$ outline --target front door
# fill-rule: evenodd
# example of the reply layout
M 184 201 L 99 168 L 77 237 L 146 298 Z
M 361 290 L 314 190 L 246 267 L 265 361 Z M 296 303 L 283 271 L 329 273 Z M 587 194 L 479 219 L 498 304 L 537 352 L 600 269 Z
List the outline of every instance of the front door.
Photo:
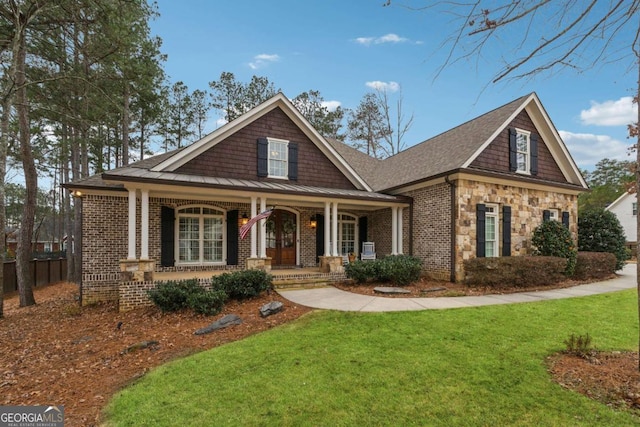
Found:
M 266 224 L 266 250 L 267 256 L 272 258 L 272 266 L 291 266 L 296 265 L 296 231 L 297 227 L 296 220 L 296 214 L 288 211 L 276 209 L 268 218 Z

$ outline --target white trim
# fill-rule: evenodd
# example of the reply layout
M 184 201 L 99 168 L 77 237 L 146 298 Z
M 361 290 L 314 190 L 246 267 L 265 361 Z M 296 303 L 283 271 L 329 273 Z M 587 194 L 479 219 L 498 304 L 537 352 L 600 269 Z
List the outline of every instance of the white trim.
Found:
M 398 222 L 398 207 L 392 207 L 391 210 L 392 217 L 391 224 L 392 225 L 391 230 L 391 235 L 392 233 L 391 240 L 391 255 L 397 255 L 397 251 L 398 229 L 397 230 Z
M 278 107 L 297 125 L 300 129 L 357 188 L 372 192 L 372 188 L 356 172 L 345 160 L 313 127 L 286 97 L 283 93 L 278 94 L 234 120 L 226 124 L 180 151 L 151 169 L 156 172 L 172 172 L 189 161 L 201 154 L 244 127 Z
M 260 245 L 259 256 L 262 260 L 266 258 L 266 229 L 265 225 L 266 221 L 264 218 L 259 220 L 258 225 L 259 223 L 259 231 L 260 229 L 259 235 Z M 260 197 L 260 212 L 263 213 L 266 209 L 266 197 Z
M 209 265 L 226 265 L 227 261 L 227 251 L 226 253 L 227 241 L 226 225 L 227 223 L 227 210 L 223 208 L 202 203 L 203 204 L 188 204 L 175 207 L 175 218 L 174 237 L 176 244 L 174 250 L 175 265 L 180 266 Z M 199 218 L 199 261 L 180 261 L 180 229 L 179 224 L 180 217 Z M 203 236 L 204 230 L 203 223 L 204 217 L 222 218 L 222 254 L 221 261 L 203 261 L 204 253 Z M 200 214 L 180 214 L 180 210 L 195 208 L 201 209 Z M 214 210 L 220 213 L 213 215 L 201 213 L 203 208 Z
M 531 140 L 531 132 L 523 129 L 515 128 L 516 134 L 516 173 L 527 175 L 531 175 L 531 163 L 532 159 Z M 527 140 L 526 142 L 527 148 L 526 152 L 523 152 L 518 149 L 518 136 L 521 135 L 526 136 Z M 518 167 L 518 162 L 517 158 L 519 153 L 524 153 L 526 156 L 525 166 L 525 170 L 520 170 Z
M 332 225 L 331 224 L 332 238 L 332 245 L 331 252 L 332 256 L 339 256 L 338 249 L 338 244 L 337 240 L 338 234 L 338 203 L 333 201 L 332 206 L 332 215 L 331 219 Z
M 140 258 L 144 260 L 149 260 L 149 189 L 142 189 L 141 192 L 141 251 Z
M 136 195 L 137 189 L 129 189 L 128 200 L 128 253 L 127 260 L 136 260 L 136 214 L 137 202 Z
M 289 172 L 289 158 L 288 154 L 289 146 L 290 141 L 276 138 L 267 137 L 267 168 L 268 178 L 288 180 Z M 285 166 L 283 175 L 271 175 L 271 146 L 272 142 L 276 144 L 284 144 L 285 148 L 285 160 L 275 159 L 273 160 L 280 161 L 284 161 Z
M 337 239 L 338 243 L 338 250 L 340 256 L 349 255 L 342 253 L 342 244 L 344 240 L 342 231 L 342 224 L 345 223 L 354 224 L 354 253 L 359 253 L 359 231 L 358 216 L 354 214 L 348 212 L 340 211 L 338 214 L 338 235 Z M 344 220 L 340 218 L 344 215 L 352 218 L 348 220 Z
M 250 258 L 257 258 L 257 227 L 253 226 L 250 231 L 251 236 L 250 237 Z M 252 195 L 251 200 L 251 219 L 257 215 L 257 197 Z
M 325 243 L 324 254 L 326 256 L 330 256 L 331 254 L 331 202 L 325 200 L 325 208 L 324 223 L 325 221 L 324 236 Z
M 403 253 L 403 209 L 402 207 L 398 207 L 398 219 L 397 224 L 398 224 L 397 228 L 398 232 L 397 243 L 397 253 L 400 255 L 404 254 Z
M 537 94 L 532 93 L 505 121 L 475 152 L 462 166 L 462 168 L 468 168 L 473 162 L 499 134 L 505 130 L 522 111 L 526 109 L 536 128 L 541 138 L 539 144 L 545 142 L 554 159 L 558 165 L 567 181 L 574 184 L 578 184 L 587 189 L 587 184 L 556 129 L 538 98 Z
M 487 254 L 487 249 L 489 246 L 489 242 L 486 231 L 487 229 L 487 218 L 491 217 L 495 219 L 494 230 L 495 228 L 495 239 L 492 244 L 493 248 L 493 254 L 491 257 L 500 257 L 499 246 L 501 236 L 500 229 L 500 209 L 498 204 L 490 203 L 486 203 L 485 206 L 486 210 L 485 211 L 485 257 L 489 257 Z M 493 211 L 489 213 L 489 208 L 493 209 Z

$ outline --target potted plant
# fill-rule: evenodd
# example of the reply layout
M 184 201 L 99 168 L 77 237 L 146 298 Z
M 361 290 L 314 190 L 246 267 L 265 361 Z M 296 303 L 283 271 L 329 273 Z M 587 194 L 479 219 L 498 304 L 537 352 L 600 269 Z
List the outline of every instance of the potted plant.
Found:
M 355 252 L 349 252 L 348 254 L 348 258 L 350 263 L 354 262 L 356 260 L 356 256 Z

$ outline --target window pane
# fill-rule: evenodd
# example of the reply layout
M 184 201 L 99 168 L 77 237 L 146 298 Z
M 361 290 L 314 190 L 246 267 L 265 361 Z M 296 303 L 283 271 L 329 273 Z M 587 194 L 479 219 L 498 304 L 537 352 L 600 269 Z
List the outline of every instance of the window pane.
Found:
M 497 218 L 494 216 L 487 216 L 485 219 L 485 257 L 493 257 L 497 256 L 496 252 L 497 242 L 496 240 L 497 234 L 496 226 L 497 222 Z
M 185 262 L 194 262 L 199 260 L 199 218 L 183 217 L 179 219 L 179 260 Z
M 518 153 L 517 156 L 517 161 L 518 171 L 527 171 L 527 155 L 522 153 Z
M 284 142 L 273 141 L 269 141 L 269 175 L 279 177 L 287 177 L 288 145 L 288 144 Z
M 528 136 L 524 134 L 518 134 L 516 139 L 517 145 L 517 151 L 519 152 L 523 152 L 527 153 L 528 151 Z
M 203 262 L 217 262 L 222 261 L 222 247 L 223 233 L 222 226 L 223 222 L 221 217 L 214 218 L 204 218 L 203 249 Z
M 340 222 L 340 239 L 339 241 L 340 253 L 344 255 L 350 252 L 355 252 L 355 223 L 351 217 L 345 217 L 352 221 Z

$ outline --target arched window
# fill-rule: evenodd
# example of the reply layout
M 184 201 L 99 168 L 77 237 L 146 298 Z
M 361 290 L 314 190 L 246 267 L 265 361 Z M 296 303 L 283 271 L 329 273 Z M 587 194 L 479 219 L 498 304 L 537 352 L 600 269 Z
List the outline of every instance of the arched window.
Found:
M 196 206 L 198 207 L 185 207 L 177 211 L 177 235 L 178 241 L 176 258 L 178 263 L 187 264 L 202 264 L 223 263 L 225 259 L 225 238 L 224 213 L 214 208 Z
M 356 229 L 357 219 L 355 216 L 348 214 L 338 214 L 338 246 L 341 255 L 347 255 L 352 252 L 357 254 L 357 234 Z

